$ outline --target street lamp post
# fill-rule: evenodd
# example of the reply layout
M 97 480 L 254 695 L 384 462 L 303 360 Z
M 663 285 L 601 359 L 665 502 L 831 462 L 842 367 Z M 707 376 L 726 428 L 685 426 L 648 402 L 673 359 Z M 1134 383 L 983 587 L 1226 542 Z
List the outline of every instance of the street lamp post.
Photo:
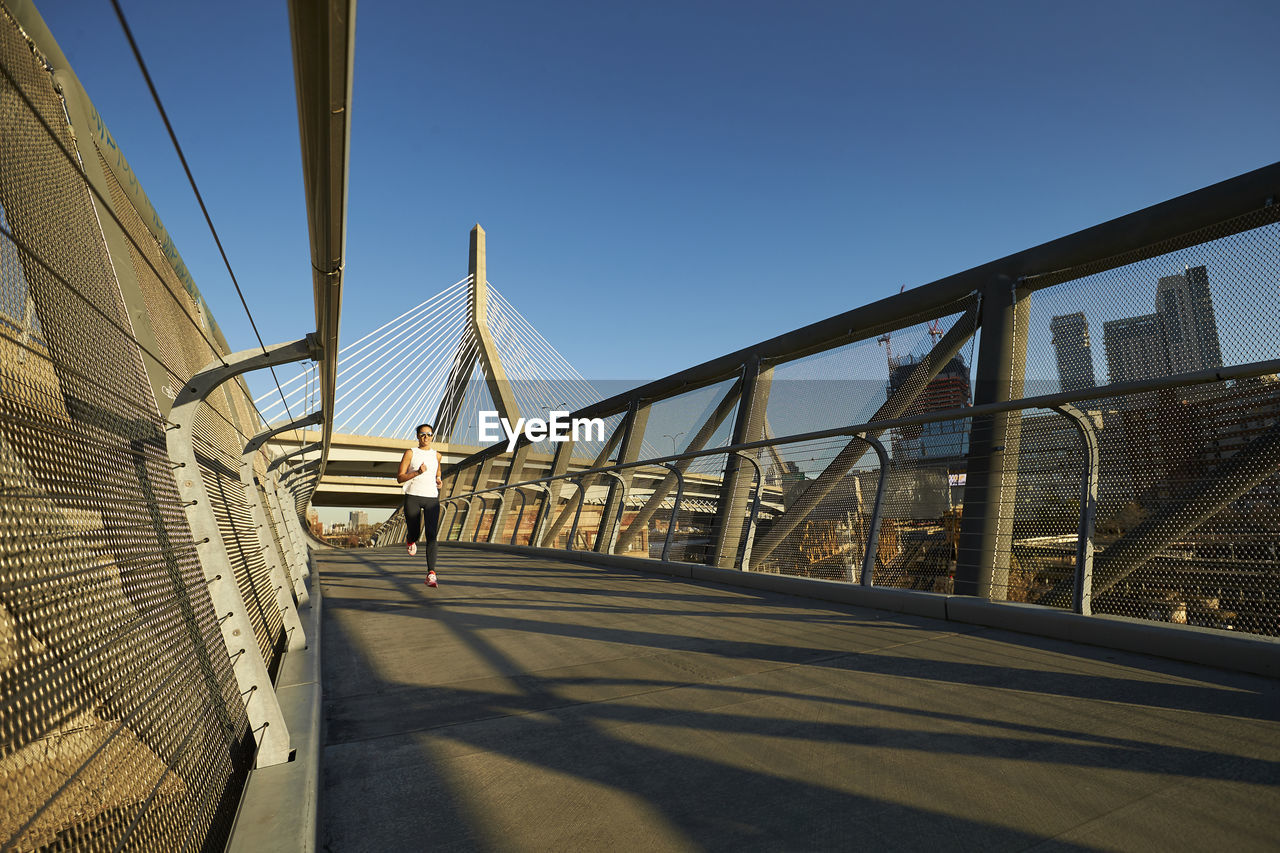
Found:
M 672 444 L 672 456 L 677 455 L 678 453 L 676 442 L 678 438 L 686 434 L 686 432 L 680 432 L 674 435 L 666 434 L 662 436 L 670 439 Z

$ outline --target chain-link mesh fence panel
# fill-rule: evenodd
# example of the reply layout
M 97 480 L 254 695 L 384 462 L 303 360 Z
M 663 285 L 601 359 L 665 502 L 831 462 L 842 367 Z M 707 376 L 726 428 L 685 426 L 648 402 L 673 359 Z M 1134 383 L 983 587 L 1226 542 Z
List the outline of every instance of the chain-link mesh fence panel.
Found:
M 946 314 L 936 315 L 932 312 L 906 317 L 882 334 L 773 365 L 764 438 L 793 435 L 872 420 L 890 398 L 904 386 L 915 401 L 908 414 L 965 406 L 970 395 L 970 374 L 973 364 L 974 340 L 959 330 L 953 337 L 956 351 L 941 361 L 938 379 L 916 387 L 908 382 L 915 368 L 958 322 L 975 306 L 976 297 L 968 297 L 952 305 Z
M 0 711 L 0 844 L 9 849 L 192 849 L 222 845 L 253 753 L 248 725 L 167 457 L 165 431 L 106 249 L 92 197 L 78 168 L 63 106 L 25 39 L 7 16 L 0 19 L 0 276 L 4 322 L 0 324 L 0 484 L 4 509 L 0 524 Z M 181 369 L 162 353 L 152 354 L 173 373 Z
M 816 441 L 766 447 L 760 452 L 764 479 L 759 523 L 752 554 L 752 570 L 831 580 L 855 581 L 860 579 L 878 480 L 878 466 L 872 445 L 854 437 L 840 436 Z
M 714 565 L 717 528 L 717 516 L 723 490 L 726 461 L 726 454 L 713 454 L 689 460 L 687 467 L 683 468 L 683 488 L 678 507 L 675 506 L 675 491 L 662 500 L 664 510 L 653 518 L 650 537 L 654 547 L 661 548 L 670 530 L 671 542 L 668 559 L 677 562 Z M 727 549 L 734 550 L 732 543 Z
M 614 553 L 621 555 L 657 559 L 661 558 L 666 528 L 677 492 L 677 475 L 663 466 L 641 466 L 619 472 L 628 480 L 627 496 L 618 525 L 619 531 Z
M 1139 259 L 1094 273 L 1090 265 L 1027 279 L 1037 289 L 1029 295 L 1029 316 L 1025 328 L 1015 330 L 1017 346 L 1026 349 L 1027 396 L 1156 378 L 1277 358 L 1275 329 L 1280 326 L 1280 227 L 1273 212 L 1262 210 L 1142 252 Z
M 1276 559 L 1280 528 L 1280 425 L 1280 380 L 1270 377 L 1110 398 L 1101 403 L 1102 428 L 1099 434 L 1101 463 L 1093 581 L 1093 609 L 1099 612 L 1276 635 L 1280 625 L 1280 565 Z
M 1071 417 L 1054 411 L 1028 410 L 1014 414 L 1018 423 L 1016 466 L 1004 474 L 1005 493 L 1000 510 L 1003 531 L 1008 532 L 998 540 L 996 564 L 1000 569 L 992 584 L 992 598 L 1062 608 L 1072 607 L 1082 506 L 1082 480 L 1086 473 L 1087 458 L 1079 424 Z M 1098 411 L 1078 412 L 1079 417 L 1089 419 L 1083 428 L 1096 431 L 1101 421 Z

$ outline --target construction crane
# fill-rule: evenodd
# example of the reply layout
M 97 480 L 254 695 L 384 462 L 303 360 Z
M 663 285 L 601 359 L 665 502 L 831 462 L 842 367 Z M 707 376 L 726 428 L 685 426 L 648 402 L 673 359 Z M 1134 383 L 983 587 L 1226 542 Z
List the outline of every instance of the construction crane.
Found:
M 932 339 L 932 346 L 936 346 L 944 334 L 940 327 L 941 317 L 932 321 L 928 328 L 928 332 Z
M 886 332 L 876 340 L 878 345 L 884 345 L 886 350 L 887 360 L 890 371 L 892 371 L 897 365 L 892 353 L 891 344 L 891 330 Z M 905 284 L 900 286 L 899 294 L 905 291 Z

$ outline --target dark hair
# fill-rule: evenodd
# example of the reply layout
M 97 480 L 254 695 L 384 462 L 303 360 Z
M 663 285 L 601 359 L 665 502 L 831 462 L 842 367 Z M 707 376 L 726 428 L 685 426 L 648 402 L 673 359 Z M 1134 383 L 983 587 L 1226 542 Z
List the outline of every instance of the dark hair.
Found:
M 423 429 L 430 429 L 434 435 L 434 428 L 431 424 L 427 423 L 419 425 L 415 429 L 415 436 L 421 433 Z

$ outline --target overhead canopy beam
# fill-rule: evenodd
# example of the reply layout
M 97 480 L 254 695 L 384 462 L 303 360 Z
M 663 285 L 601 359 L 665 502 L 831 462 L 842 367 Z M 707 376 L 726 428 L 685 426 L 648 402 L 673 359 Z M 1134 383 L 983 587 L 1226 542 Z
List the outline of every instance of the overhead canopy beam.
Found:
M 322 423 L 322 453 L 317 478 L 323 474 L 332 437 L 338 351 L 339 324 L 345 251 L 350 124 L 355 38 L 355 0 L 288 0 L 311 257 L 317 335 L 323 352 L 318 365 Z

